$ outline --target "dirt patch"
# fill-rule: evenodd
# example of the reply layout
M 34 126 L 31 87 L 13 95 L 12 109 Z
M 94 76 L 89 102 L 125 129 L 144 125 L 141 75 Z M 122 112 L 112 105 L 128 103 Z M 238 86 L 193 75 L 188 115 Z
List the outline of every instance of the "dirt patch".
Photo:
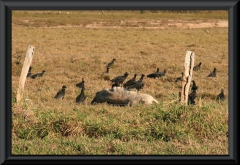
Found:
M 48 27 L 46 26 L 40 28 L 94 28 L 98 29 L 99 28 L 104 29 L 104 28 L 108 29 L 115 28 L 136 28 L 155 29 L 164 29 L 171 28 L 186 29 L 205 28 L 211 28 L 220 27 L 225 28 L 223 27 L 228 27 L 228 21 L 217 21 L 219 20 L 213 21 L 204 21 L 200 20 L 196 21 L 191 21 L 179 20 L 177 21 L 169 19 L 169 20 L 164 19 L 162 20 L 154 20 L 142 21 L 138 21 L 134 20 L 130 21 L 119 20 L 119 22 L 114 22 L 110 24 L 107 22 L 95 22 L 85 25 L 79 24 L 81 25 L 69 25 L 71 24 L 65 25 L 61 25 Z
M 187 23 L 186 22 L 185 27 L 190 28 L 206 28 L 221 27 L 228 27 L 228 21 L 215 21 L 213 22 L 203 22 L 197 23 L 199 22 L 195 23 Z M 181 27 L 182 26 L 178 27 L 181 28 Z M 183 25 L 182 27 L 184 27 Z

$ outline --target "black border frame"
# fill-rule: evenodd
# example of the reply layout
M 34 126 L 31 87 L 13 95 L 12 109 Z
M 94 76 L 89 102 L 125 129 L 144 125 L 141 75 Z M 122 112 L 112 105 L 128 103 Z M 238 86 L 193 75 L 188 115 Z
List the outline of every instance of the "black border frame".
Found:
M 134 161 L 136 163 L 143 164 L 158 163 L 165 163 L 169 164 L 173 163 L 196 164 L 204 163 L 217 164 L 238 164 L 238 124 L 237 120 L 238 112 L 237 97 L 238 71 L 237 66 L 238 53 L 237 44 L 239 40 L 238 35 L 239 26 L 237 17 L 239 13 L 239 0 L 157 0 L 147 0 L 143 1 L 139 0 L 88 0 L 61 0 L 57 1 L 51 0 L 0 0 L 0 81 L 0 152 L 0 164 L 38 164 L 42 163 L 71 164 L 91 162 L 97 163 L 101 162 L 105 164 L 114 163 L 118 164 L 125 161 L 130 162 Z M 88 156 L 14 156 L 11 155 L 11 71 L 11 29 L 12 31 L 11 22 L 11 10 L 42 10 L 48 10 L 128 10 L 228 10 L 229 16 L 229 67 L 229 155 L 218 156 L 218 155 L 201 156 L 196 155 L 192 156 L 187 155 L 185 156 L 153 156 L 149 155 L 145 156 L 100 156 L 96 155 Z

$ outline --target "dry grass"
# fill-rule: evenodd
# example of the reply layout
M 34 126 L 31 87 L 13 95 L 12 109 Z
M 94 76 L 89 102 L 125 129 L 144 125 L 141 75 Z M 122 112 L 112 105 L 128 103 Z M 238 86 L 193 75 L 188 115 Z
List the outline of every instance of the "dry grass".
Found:
M 125 11 L 121 12 L 107 11 L 103 14 L 97 11 L 93 12 L 85 11 L 72 11 L 59 13 L 55 11 L 38 12 L 28 11 L 15 11 L 13 15 L 12 38 L 12 63 L 13 129 L 13 154 L 228 154 L 228 140 L 225 135 L 228 128 L 228 101 L 218 104 L 216 100 L 216 96 L 222 87 L 228 97 L 228 28 L 213 26 L 206 33 L 206 28 L 180 28 L 168 25 L 169 19 L 179 22 L 214 22 L 219 21 L 220 17 L 227 18 L 227 12 L 214 12 L 186 13 L 160 12 L 152 13 L 147 11 L 142 14 L 138 11 Z M 115 66 L 110 70 L 110 78 L 129 72 L 129 80 L 137 72 L 139 78 L 142 73 L 146 75 L 155 71 L 157 67 L 168 70 L 167 75 L 160 79 L 144 79 L 145 86 L 143 92 L 151 95 L 162 103 L 156 106 L 114 107 L 104 104 L 94 106 L 90 104 L 96 92 L 105 87 L 111 87 L 110 82 L 99 78 L 101 73 L 105 71 L 105 66 L 114 58 L 116 58 Z M 183 69 L 183 64 L 187 49 L 196 52 L 195 65 L 202 61 L 202 67 L 200 71 L 194 73 L 193 78 L 199 87 L 197 105 L 183 108 L 178 102 L 166 104 L 177 98 L 178 93 L 181 89 L 181 84 L 173 81 L 180 76 Z M 34 73 L 46 70 L 45 74 L 42 78 L 32 79 L 27 79 L 25 86 L 25 106 L 17 107 L 14 100 L 21 70 L 28 44 L 35 46 L 36 50 L 32 63 Z M 85 80 L 87 99 L 85 105 L 76 105 L 75 100 L 80 91 L 75 85 L 83 79 Z M 65 99 L 61 100 L 52 99 L 63 84 L 67 86 Z M 215 67 L 217 68 L 217 78 L 206 77 Z M 119 20 L 123 20 L 123 26 Z

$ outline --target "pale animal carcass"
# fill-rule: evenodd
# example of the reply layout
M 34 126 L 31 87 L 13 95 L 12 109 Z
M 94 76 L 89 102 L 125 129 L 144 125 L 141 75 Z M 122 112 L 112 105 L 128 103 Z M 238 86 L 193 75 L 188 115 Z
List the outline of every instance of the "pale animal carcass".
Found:
M 128 105 L 132 105 L 141 104 L 150 105 L 154 103 L 158 103 L 158 101 L 151 96 L 152 95 L 137 92 L 128 90 L 122 87 L 114 87 L 110 89 L 106 88 L 105 88 L 101 91 L 96 93 L 96 94 L 94 98 L 91 103 L 92 104 L 101 103 L 105 103 L 105 102 L 109 104 L 123 106 Z

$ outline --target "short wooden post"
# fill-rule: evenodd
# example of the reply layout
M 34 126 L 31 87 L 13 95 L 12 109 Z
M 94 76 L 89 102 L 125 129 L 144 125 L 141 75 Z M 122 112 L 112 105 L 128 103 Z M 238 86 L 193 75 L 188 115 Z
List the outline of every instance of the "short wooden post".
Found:
M 18 104 L 19 104 L 23 97 L 23 95 L 24 87 L 25 83 L 29 68 L 32 62 L 33 54 L 34 56 L 34 51 L 35 47 L 34 47 L 30 45 L 29 44 L 25 59 L 22 69 L 19 81 L 19 84 L 17 92 L 16 100 Z
M 181 103 L 186 104 L 188 103 L 188 95 L 191 82 L 191 81 L 193 74 L 193 70 L 195 57 L 195 53 L 192 51 L 187 51 L 186 53 L 184 65 L 185 70 L 184 72 L 182 84 L 181 101 Z

